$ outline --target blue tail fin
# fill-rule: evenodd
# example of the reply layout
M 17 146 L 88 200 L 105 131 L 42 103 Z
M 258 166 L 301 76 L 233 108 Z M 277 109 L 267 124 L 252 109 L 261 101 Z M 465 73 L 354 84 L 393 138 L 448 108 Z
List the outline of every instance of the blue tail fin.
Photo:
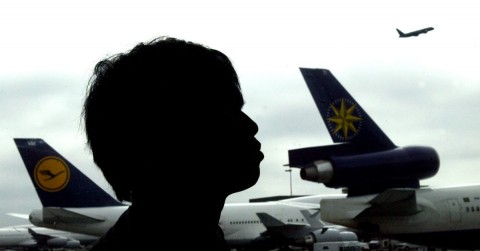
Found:
M 114 198 L 85 175 L 66 159 L 56 151 L 43 140 L 38 138 L 15 138 L 14 140 L 23 161 L 41 202 L 44 207 L 96 207 L 122 205 L 119 201 Z
M 355 100 L 331 73 L 328 69 L 317 69 L 299 68 L 302 74 L 319 111 L 332 139 L 334 143 L 347 142 L 357 145 L 367 151 L 392 149 L 396 147 L 392 141 L 387 136 L 376 124 Z
M 301 168 L 300 174 L 302 179 L 315 182 L 324 183 L 327 187 L 348 189 L 348 196 L 354 196 L 381 192 L 389 188 L 418 188 L 420 184 L 419 180 L 431 177 L 437 173 L 439 166 L 439 158 L 437 152 L 432 147 L 418 146 L 397 147 L 385 134 L 332 74 L 328 69 L 314 69 L 300 68 L 300 69 L 332 140 L 337 144 L 303 148 L 289 150 L 289 166 Z

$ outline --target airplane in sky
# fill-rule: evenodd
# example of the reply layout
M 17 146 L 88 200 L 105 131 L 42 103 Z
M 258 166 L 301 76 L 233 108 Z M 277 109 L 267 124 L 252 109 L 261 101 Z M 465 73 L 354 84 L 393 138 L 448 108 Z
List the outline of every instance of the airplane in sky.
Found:
M 425 34 L 430 31 L 434 30 L 434 28 L 432 27 L 428 27 L 426 28 L 425 28 L 417 30 L 411 32 L 405 33 L 398 29 L 398 28 L 396 29 L 399 35 L 399 37 L 408 37 L 417 36 L 423 33 L 425 33 Z
M 99 237 L 88 235 L 68 232 L 40 227 L 37 227 L 31 224 L 26 224 L 24 225 L 19 225 L 8 227 L 4 227 L 0 228 L 0 248 L 5 249 L 15 249 L 13 248 L 31 249 L 35 248 L 39 250 L 59 248 L 77 248 L 86 247 L 94 243 Z
M 14 138 L 15 143 L 42 204 L 42 208 L 33 210 L 29 216 L 30 222 L 37 226 L 97 236 L 103 235 L 129 206 L 119 202 L 96 184 L 43 140 L 38 138 Z M 219 225 L 223 230 L 226 241 L 233 248 L 250 249 L 296 246 L 307 247 L 321 241 L 358 241 L 357 235 L 344 227 L 331 225 L 320 221 L 319 207 L 321 199 L 336 197 L 345 197 L 341 194 L 337 195 L 314 195 L 270 201 L 266 201 L 250 203 L 226 203 L 220 217 Z
M 347 227 L 365 233 L 424 246 L 451 249 L 480 249 L 480 185 L 433 188 L 421 186 L 419 180 L 435 176 L 439 168 L 439 156 L 433 148 L 425 146 L 415 146 L 399 147 L 395 145 L 370 117 L 360 105 L 346 90 L 328 69 L 299 68 L 330 135 L 335 144 L 289 150 L 289 163 L 291 167 L 301 168 L 300 173 L 302 179 L 323 184 L 329 188 L 343 189 L 347 193 L 345 198 L 324 199 L 320 202 L 322 220 Z

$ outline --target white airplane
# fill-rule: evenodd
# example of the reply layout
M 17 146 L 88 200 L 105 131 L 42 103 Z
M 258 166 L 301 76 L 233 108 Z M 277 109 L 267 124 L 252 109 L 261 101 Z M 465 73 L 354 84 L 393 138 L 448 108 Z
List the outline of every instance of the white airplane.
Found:
M 290 246 L 301 247 L 312 250 L 314 243 L 321 242 L 359 241 L 357 235 L 344 227 L 334 225 L 323 222 L 319 219 L 319 214 L 320 210 L 319 205 L 320 201 L 327 198 L 343 198 L 345 195 L 311 195 L 301 197 L 270 201 L 266 197 L 264 202 L 236 203 L 226 203 L 222 212 L 219 224 L 223 230 L 225 238 L 230 247 L 238 249 L 271 250 L 276 248 L 285 249 Z
M 129 206 L 118 201 L 86 176 L 66 159 L 58 153 L 44 141 L 41 139 L 22 139 L 16 138 L 14 140 L 39 198 L 42 204 L 42 208 L 34 210 L 30 213 L 29 218 L 30 222 L 36 226 L 92 235 L 97 236 L 101 236 L 113 226 L 120 216 Z
M 29 215 L 30 222 L 37 226 L 97 236 L 101 236 L 113 225 L 128 206 L 119 202 L 102 189 L 50 146 L 44 140 L 36 138 L 15 138 L 14 140 L 42 204 L 42 208 L 34 210 Z M 227 243 L 233 248 L 251 249 L 296 246 L 312 246 L 314 242 L 325 241 L 358 241 L 357 235 L 351 231 L 343 227 L 327 225 L 319 220 L 319 206 L 320 200 L 334 196 L 345 197 L 341 195 L 313 195 L 267 202 L 243 203 L 227 203 L 222 212 L 219 223 L 224 232 Z
M 65 248 L 77 248 L 86 247 L 94 243 L 99 237 L 88 235 L 68 232 L 40 227 L 37 227 L 31 224 L 27 224 L 25 225 L 20 225 L 0 228 L 0 248 L 5 249 L 11 249 L 16 248 L 29 249 L 33 248 L 42 249 Z
M 421 187 L 419 180 L 434 176 L 439 168 L 439 156 L 432 147 L 418 146 L 398 147 L 389 139 L 332 74 L 328 69 L 299 68 L 303 76 L 332 139 L 337 144 L 289 150 L 289 166 L 301 168 L 301 179 L 321 183 L 330 188 L 341 188 L 349 192 L 345 198 L 325 199 L 321 201 L 321 219 L 330 223 L 342 225 L 360 232 L 407 242 L 424 246 L 451 249 L 480 249 L 480 185 L 437 188 Z

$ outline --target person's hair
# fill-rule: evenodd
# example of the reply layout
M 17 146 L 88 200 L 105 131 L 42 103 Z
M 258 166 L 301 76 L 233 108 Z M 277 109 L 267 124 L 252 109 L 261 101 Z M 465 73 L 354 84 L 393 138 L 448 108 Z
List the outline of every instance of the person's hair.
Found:
M 88 144 L 92 152 L 94 161 L 103 173 L 119 200 L 131 201 L 133 183 L 135 168 L 149 168 L 141 165 L 153 165 L 140 161 L 149 146 L 145 143 L 158 144 L 170 137 L 169 133 L 174 135 L 178 141 L 185 132 L 177 130 L 185 129 L 189 122 L 196 131 L 206 126 L 202 118 L 215 110 L 226 110 L 237 109 L 243 105 L 243 99 L 237 74 L 229 58 L 221 52 L 196 43 L 170 37 L 160 37 L 149 42 L 136 45 L 132 50 L 109 57 L 97 63 L 88 84 L 82 114 Z M 168 156 L 155 156 L 159 163 Z M 154 136 L 164 131 L 161 137 Z

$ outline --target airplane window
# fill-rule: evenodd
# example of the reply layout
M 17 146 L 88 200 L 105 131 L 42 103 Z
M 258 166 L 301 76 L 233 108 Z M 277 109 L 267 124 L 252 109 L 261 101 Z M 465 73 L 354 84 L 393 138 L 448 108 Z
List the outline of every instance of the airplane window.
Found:
M 466 197 L 462 199 L 464 200 L 462 201 L 466 202 L 470 202 L 470 201 L 468 197 Z

